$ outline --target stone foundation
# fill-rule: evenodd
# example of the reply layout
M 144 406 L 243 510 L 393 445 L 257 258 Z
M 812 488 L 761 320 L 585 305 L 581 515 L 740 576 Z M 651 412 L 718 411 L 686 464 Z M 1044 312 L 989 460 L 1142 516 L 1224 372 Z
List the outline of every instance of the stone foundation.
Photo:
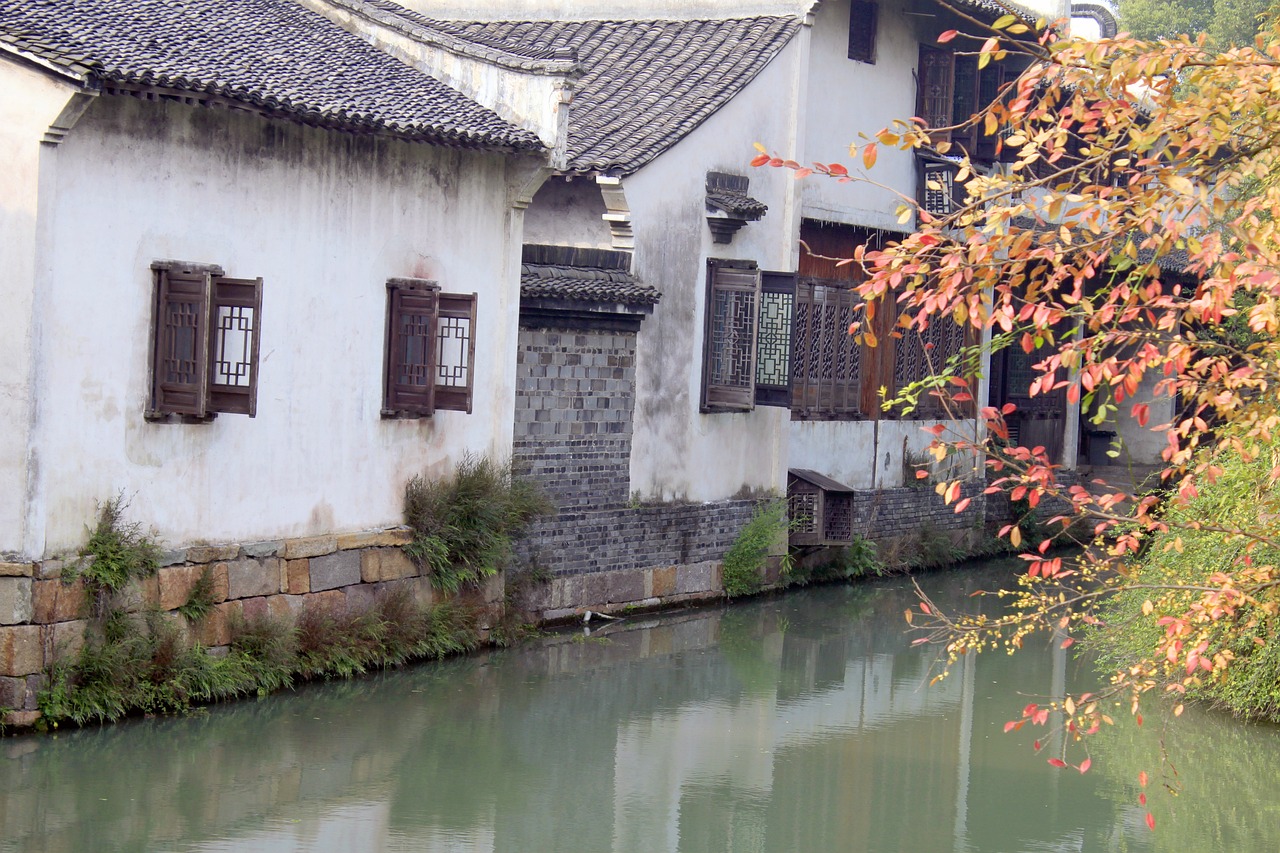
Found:
M 423 607 L 436 602 L 440 594 L 401 548 L 413 538 L 410 530 L 400 527 L 384 530 L 253 543 L 245 545 L 199 545 L 163 553 L 158 573 L 124 590 L 125 606 L 134 611 L 154 607 L 167 613 L 196 642 L 213 649 L 230 643 L 230 626 L 236 618 L 295 616 L 305 608 L 324 608 L 332 612 L 368 609 L 381 592 L 406 588 Z M 31 563 L 0 563 L 0 707 L 12 709 L 10 724 L 29 725 L 37 719 L 36 694 L 43 684 L 44 673 L 53 663 L 75 656 L 83 645 L 89 605 L 82 580 L 72 578 L 75 560 L 50 560 Z M 481 629 L 487 629 L 499 612 L 503 595 L 503 578 L 496 577 L 482 589 L 465 592 L 460 598 L 481 611 Z M 202 619 L 190 624 L 176 610 L 188 602 L 195 584 L 206 570 L 212 574 L 214 609 Z

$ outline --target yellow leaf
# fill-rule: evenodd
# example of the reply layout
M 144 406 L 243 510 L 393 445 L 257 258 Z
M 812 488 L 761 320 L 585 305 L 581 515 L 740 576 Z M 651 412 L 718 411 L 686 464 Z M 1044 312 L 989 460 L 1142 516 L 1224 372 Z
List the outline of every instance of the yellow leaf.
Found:
M 1184 709 L 1184 704 L 1180 704 L 1175 707 L 1173 712 L 1175 717 L 1179 716 L 1183 713 Z
M 858 154 L 858 147 L 856 143 L 850 143 L 849 148 L 849 157 L 856 157 Z
M 1142 606 L 1142 610 L 1143 614 L 1148 616 L 1152 614 L 1154 610 L 1154 606 L 1152 601 L 1148 599 L 1149 600 L 1145 600 Z
M 1029 31 L 1029 27 L 1021 23 L 1015 23 L 1007 28 L 1007 32 L 1014 34 L 1021 34 Z
M 979 55 L 977 64 L 979 69 L 982 69 L 989 65 L 992 58 L 992 54 L 984 52 Z
M 1074 717 L 1076 707 L 1074 702 L 1069 696 L 1064 703 L 1064 708 L 1067 714 Z
M 878 151 L 876 143 L 869 143 L 864 146 L 862 157 L 865 168 L 869 169 L 874 166 L 877 158 Z
M 1012 14 L 1005 14 L 997 19 L 992 25 L 992 28 L 998 30 L 1004 29 L 1015 23 L 1017 21 L 1017 17 Z
M 757 142 L 753 143 L 754 148 L 761 153 L 767 153 L 767 149 L 761 143 Z
M 1020 546 L 1022 542 L 1021 530 L 1016 526 L 1010 530 L 1010 542 L 1015 548 Z

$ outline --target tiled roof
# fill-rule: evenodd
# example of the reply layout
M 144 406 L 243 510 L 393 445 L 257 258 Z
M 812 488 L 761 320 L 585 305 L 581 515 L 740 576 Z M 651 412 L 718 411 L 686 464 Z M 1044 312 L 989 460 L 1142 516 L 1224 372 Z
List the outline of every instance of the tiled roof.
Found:
M 418 22 L 477 43 L 528 55 L 548 55 L 555 51 L 574 50 L 582 73 L 570 107 L 568 152 L 570 170 L 595 171 L 627 174 L 635 171 L 696 128 L 746 86 L 779 53 L 801 26 L 798 19 L 785 17 L 758 17 L 714 20 L 471 22 L 434 20 L 418 17 Z
M 651 307 L 659 301 L 661 294 L 653 287 L 644 283 L 625 269 L 629 256 L 625 253 L 602 250 L 552 246 L 525 245 L 521 274 L 521 297 L 529 299 L 552 299 Z
M 1034 23 L 1038 18 L 1050 16 L 1038 15 L 1033 11 L 1018 4 L 996 0 L 938 0 L 944 6 L 953 4 L 962 10 L 966 10 L 977 13 L 980 18 L 994 20 L 1006 14 L 1012 13 L 1028 23 Z
M 422 141 L 453 146 L 534 149 L 542 147 L 536 135 L 516 127 L 446 85 L 383 52 L 291 0 L 0 0 L 0 52 L 16 53 L 94 85 L 123 83 L 216 96 L 301 122 L 361 132 L 387 133 Z

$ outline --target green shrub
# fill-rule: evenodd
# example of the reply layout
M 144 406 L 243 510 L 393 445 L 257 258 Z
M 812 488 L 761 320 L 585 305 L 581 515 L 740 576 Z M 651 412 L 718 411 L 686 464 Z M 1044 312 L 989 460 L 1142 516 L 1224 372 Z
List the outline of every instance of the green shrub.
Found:
M 79 552 L 80 561 L 75 569 L 68 577 L 77 576 L 82 579 L 100 613 L 108 606 L 107 600 L 131 581 L 155 574 L 159 565 L 160 548 L 152 536 L 145 531 L 140 523 L 126 522 L 123 517 L 129 503 L 121 494 L 98 505 L 97 521 L 86 544 Z
M 1197 495 L 1185 503 L 1170 502 L 1163 511 L 1170 530 L 1155 534 L 1130 567 L 1133 585 L 1147 585 L 1152 588 L 1127 590 L 1107 601 L 1098 614 L 1104 625 L 1087 635 L 1087 644 L 1097 652 L 1099 666 L 1110 672 L 1152 656 L 1166 629 L 1157 622 L 1163 616 L 1180 616 L 1201 596 L 1198 590 L 1162 588 L 1206 584 L 1215 572 L 1232 572 L 1247 558 L 1256 566 L 1280 565 L 1280 549 L 1206 528 L 1253 530 L 1260 518 L 1280 513 L 1280 483 L 1271 483 L 1269 459 L 1280 453 L 1280 435 L 1263 448 L 1261 459 L 1247 461 L 1223 445 L 1214 460 L 1224 471 L 1214 482 L 1200 482 Z M 1241 607 L 1234 617 L 1207 623 L 1210 652 L 1229 649 L 1235 660 L 1220 679 L 1209 680 L 1192 689 L 1189 695 L 1226 708 L 1242 716 L 1280 721 L 1280 617 L 1269 611 L 1280 611 L 1280 595 L 1273 589 L 1261 593 L 1258 604 Z M 1178 669 L 1164 674 L 1172 681 L 1180 681 L 1186 673 Z M 1150 614 L 1143 612 L 1147 600 L 1153 602 Z
M 407 484 L 405 495 L 405 520 L 415 533 L 414 541 L 404 548 L 409 556 L 428 573 L 437 588 L 451 593 L 495 574 L 510 563 L 514 541 L 535 518 L 552 513 L 554 508 L 537 483 L 513 475 L 510 462 L 500 464 L 486 457 L 466 455 L 449 478 L 431 481 L 417 476 Z
M 773 500 L 757 506 L 752 517 L 738 534 L 723 560 L 722 580 L 725 593 L 730 598 L 751 594 L 759 591 L 762 581 L 762 573 L 771 550 L 785 539 L 787 526 L 785 501 Z

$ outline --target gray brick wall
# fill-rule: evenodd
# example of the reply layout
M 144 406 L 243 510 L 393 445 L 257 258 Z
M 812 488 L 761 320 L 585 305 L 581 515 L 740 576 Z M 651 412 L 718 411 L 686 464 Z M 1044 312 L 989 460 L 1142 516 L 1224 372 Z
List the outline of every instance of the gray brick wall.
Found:
M 540 481 L 561 510 L 625 504 L 629 494 L 629 472 L 635 380 L 635 333 L 521 328 L 519 337 L 514 444 L 514 460 L 518 467 Z
M 558 575 L 572 575 L 670 565 L 683 565 L 722 558 L 741 529 L 752 516 L 756 502 L 748 500 L 711 503 L 609 508 L 561 513 L 558 517 L 536 524 L 519 544 L 520 557 L 534 561 Z

